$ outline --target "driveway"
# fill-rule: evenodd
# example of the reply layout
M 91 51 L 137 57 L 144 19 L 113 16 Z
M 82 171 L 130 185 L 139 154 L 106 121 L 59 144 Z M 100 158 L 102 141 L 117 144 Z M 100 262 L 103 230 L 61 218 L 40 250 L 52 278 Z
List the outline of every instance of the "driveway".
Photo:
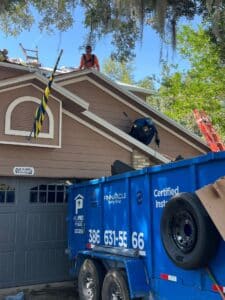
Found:
M 60 283 L 48 285 L 43 285 L 24 287 L 9 289 L 4 289 L 0 290 L 0 300 L 4 300 L 6 296 L 13 295 L 15 295 L 20 292 L 24 292 L 25 298 L 24 296 L 24 300 L 78 300 L 79 298 L 77 292 L 77 288 L 75 284 L 71 282 L 67 282 L 63 283 Z

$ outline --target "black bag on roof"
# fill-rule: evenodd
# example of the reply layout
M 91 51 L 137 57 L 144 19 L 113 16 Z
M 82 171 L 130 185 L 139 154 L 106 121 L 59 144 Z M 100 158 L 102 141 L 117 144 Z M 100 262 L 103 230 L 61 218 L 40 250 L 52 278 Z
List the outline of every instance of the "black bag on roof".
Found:
M 152 120 L 151 119 L 146 117 L 147 118 L 141 118 L 134 121 L 130 132 L 129 133 L 130 135 L 143 143 L 147 145 L 150 144 L 153 138 L 154 136 L 155 138 L 155 142 L 159 148 L 160 140 L 158 136 L 158 132 Z

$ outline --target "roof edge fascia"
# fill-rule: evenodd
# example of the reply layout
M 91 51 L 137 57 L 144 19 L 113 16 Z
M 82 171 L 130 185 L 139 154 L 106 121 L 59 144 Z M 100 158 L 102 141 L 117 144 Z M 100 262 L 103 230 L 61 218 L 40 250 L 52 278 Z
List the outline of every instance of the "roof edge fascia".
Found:
M 30 80 L 36 79 L 43 83 L 46 87 L 49 81 L 49 80 L 40 74 L 36 72 L 36 73 L 22 75 L 22 76 L 7 79 L 0 81 L 0 88 L 6 86 L 17 83 L 19 84 L 25 81 Z M 52 87 L 52 89 L 59 93 L 73 102 L 80 106 L 85 110 L 87 110 L 89 107 L 89 103 L 84 100 L 81 98 L 70 92 L 66 89 L 58 85 L 53 82 Z
M 146 95 L 146 97 L 152 95 L 156 94 L 155 93 L 155 92 L 149 89 L 130 84 L 127 84 L 119 81 L 115 81 L 115 83 L 129 91 L 138 92 L 142 93 Z
M 83 109 L 88 110 L 90 104 L 81 98 L 77 96 L 73 93 L 64 88 L 59 85 L 55 84 L 53 80 L 52 87 L 56 92 L 58 92 L 72 101 L 77 104 L 81 106 Z M 45 84 L 47 85 L 49 81 L 48 79 L 43 76 L 39 73 L 35 73 L 35 78 L 39 79 L 41 81 Z
M 22 70 L 26 71 L 31 73 L 31 69 L 33 73 L 34 72 L 38 69 L 35 68 L 21 65 L 8 62 L 0 62 L 0 66 L 13 69 Z

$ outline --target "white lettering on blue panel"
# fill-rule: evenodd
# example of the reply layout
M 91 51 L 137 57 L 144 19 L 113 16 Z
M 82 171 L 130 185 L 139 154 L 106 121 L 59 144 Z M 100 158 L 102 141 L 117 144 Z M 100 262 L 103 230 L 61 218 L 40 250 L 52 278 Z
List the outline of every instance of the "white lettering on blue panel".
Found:
M 104 200 L 108 202 L 110 204 L 120 204 L 122 201 L 123 200 L 127 198 L 127 194 L 125 192 L 119 193 L 115 192 L 114 194 L 105 194 L 104 196 Z
M 181 187 L 177 186 L 174 188 L 170 187 L 166 187 L 162 189 L 154 189 L 153 192 L 154 197 L 158 199 L 156 200 L 155 201 L 155 207 L 158 208 L 164 208 L 167 202 L 168 202 L 168 198 L 171 197 L 175 196 L 176 194 L 180 193 L 180 188 Z

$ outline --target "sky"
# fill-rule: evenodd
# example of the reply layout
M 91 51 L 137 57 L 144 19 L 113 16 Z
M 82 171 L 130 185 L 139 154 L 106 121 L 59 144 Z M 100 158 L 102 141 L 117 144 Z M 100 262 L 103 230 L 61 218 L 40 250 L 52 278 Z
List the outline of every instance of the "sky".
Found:
M 39 31 L 37 22 L 32 27 L 30 31 L 25 31 L 17 37 L 6 37 L 2 32 L 0 36 L 0 49 L 6 48 L 9 52 L 9 57 L 14 58 L 25 58 L 19 45 L 20 42 L 26 49 L 34 49 L 37 45 L 39 52 L 39 59 L 41 64 L 46 67 L 53 67 L 60 49 L 63 49 L 63 55 L 59 64 L 59 67 L 63 66 L 72 67 L 78 67 L 80 62 L 80 58 L 85 49 L 80 49 L 83 44 L 87 33 L 82 22 L 82 11 L 78 9 L 75 13 L 75 17 L 76 21 L 73 27 L 66 32 L 55 31 L 54 34 L 49 35 L 48 33 Z M 161 42 L 158 34 L 148 25 L 144 29 L 144 37 L 142 43 L 137 43 L 135 51 L 136 53 L 136 57 L 134 61 L 134 77 L 135 81 L 140 80 L 147 76 L 155 75 L 159 78 L 161 73 L 160 56 Z M 101 67 L 106 59 L 109 58 L 112 50 L 111 42 L 109 37 L 105 37 L 98 41 L 92 52 L 97 55 Z M 168 59 L 169 62 L 178 64 L 181 71 L 182 70 L 187 68 L 187 62 L 183 61 L 177 54 L 172 51 L 170 47 L 164 45 L 163 50 L 163 56 Z M 37 21 L 38 20 L 38 14 L 34 14 Z

